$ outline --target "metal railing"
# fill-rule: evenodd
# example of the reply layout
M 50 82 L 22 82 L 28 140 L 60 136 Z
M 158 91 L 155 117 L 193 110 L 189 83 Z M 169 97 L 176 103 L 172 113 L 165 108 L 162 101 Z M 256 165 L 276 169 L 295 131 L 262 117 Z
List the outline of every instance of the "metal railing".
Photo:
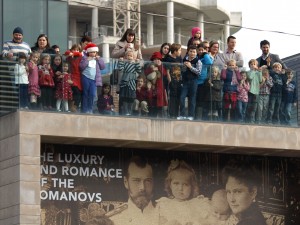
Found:
M 114 107 L 100 111 L 99 105 L 98 96 L 94 98 L 93 112 L 89 112 L 97 115 L 108 114 L 112 116 L 127 116 L 170 119 L 182 119 L 189 120 L 219 122 L 242 123 L 248 124 L 248 120 L 242 121 L 237 117 L 237 110 L 233 110 L 233 108 L 229 108 L 230 111 L 224 117 L 224 106 L 222 100 L 217 104 L 219 108 L 211 108 L 217 106 L 209 99 L 204 97 L 201 101 L 197 100 L 193 103 L 196 104 L 193 114 L 188 114 L 190 101 L 186 97 L 184 102 L 185 110 L 180 113 L 179 101 L 181 95 L 174 91 L 174 87 L 181 89 L 183 85 L 173 86 L 179 82 L 185 83 L 181 80 L 176 80 L 175 71 L 170 80 L 165 69 L 169 70 L 175 65 L 163 63 L 163 69 L 159 67 L 163 75 L 154 71 L 155 65 L 150 61 L 144 61 L 136 62 L 137 73 L 131 81 L 135 84 L 137 79 L 142 79 L 144 83 L 143 90 L 147 94 L 143 94 L 145 103 L 134 105 L 130 104 L 126 106 L 127 103 L 122 100 L 126 91 L 122 95 L 122 88 L 126 87 L 129 81 L 127 75 L 119 76 L 127 73 L 122 70 L 122 65 L 130 62 L 122 61 L 122 63 L 115 59 L 111 59 L 105 65 L 106 69 L 102 70 L 102 83 L 111 85 L 111 96 L 113 97 Z M 20 101 L 21 97 L 17 80 L 18 75 L 14 71 L 16 61 L 0 60 L 0 116 L 18 110 L 49 111 L 66 112 L 70 110 L 71 104 L 67 110 L 62 105 L 58 109 L 56 103 L 55 87 L 53 87 L 51 109 L 43 107 L 41 99 L 44 97 L 38 98 L 37 107 L 32 108 L 30 104 L 30 99 L 28 99 L 29 104 L 24 107 Z M 291 118 L 288 125 L 282 121 L 269 121 L 268 126 L 273 125 L 289 126 L 298 127 L 298 107 L 293 107 Z M 212 79 L 212 74 L 209 72 L 205 85 L 200 86 L 204 90 L 204 96 L 211 95 L 212 89 L 207 86 L 208 79 Z M 78 105 L 76 113 L 82 114 L 86 113 L 81 110 L 82 105 Z M 61 82 L 56 75 L 52 75 L 56 85 Z M 187 69 L 181 64 L 177 67 L 183 71 Z M 266 121 L 260 121 L 260 125 L 264 125 Z M 102 89 L 98 86 L 98 95 Z M 138 98 L 131 97 L 134 102 Z M 70 105 L 73 99 L 68 99 Z M 281 113 L 278 118 L 283 118 Z M 133 97 L 137 93 L 133 91 Z M 178 94 L 174 99 L 174 93 Z M 219 94 L 223 96 L 222 90 Z M 279 113 L 284 112 L 281 109 Z M 83 99 L 82 95 L 79 100 Z M 293 78 L 297 81 L 297 77 Z

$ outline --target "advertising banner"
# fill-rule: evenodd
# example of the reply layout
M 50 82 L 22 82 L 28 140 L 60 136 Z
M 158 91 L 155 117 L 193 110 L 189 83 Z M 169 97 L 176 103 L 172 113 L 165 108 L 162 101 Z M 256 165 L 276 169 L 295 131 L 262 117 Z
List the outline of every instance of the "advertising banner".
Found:
M 64 145 L 43 144 L 41 149 L 41 189 L 40 193 L 41 203 L 41 225 L 95 225 L 99 224 L 112 225 L 216 225 L 241 225 L 245 224 L 266 225 L 280 225 L 299 224 L 300 198 L 300 159 L 296 158 L 271 157 L 179 151 L 165 151 L 146 149 L 134 149 Z

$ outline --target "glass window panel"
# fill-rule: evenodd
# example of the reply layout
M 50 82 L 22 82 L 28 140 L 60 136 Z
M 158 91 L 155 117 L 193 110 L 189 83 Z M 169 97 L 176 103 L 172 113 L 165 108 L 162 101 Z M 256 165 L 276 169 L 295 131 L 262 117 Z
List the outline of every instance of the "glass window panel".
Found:
M 3 0 L 3 18 L 5 18 L 5 22 L 3 25 L 3 41 L 10 40 L 12 37 L 12 32 L 15 27 L 20 26 L 23 30 L 24 34 L 24 41 L 28 43 L 31 46 L 33 46 L 39 34 L 46 33 L 46 13 L 47 1 L 43 0 Z
M 48 17 L 49 39 L 51 45 L 57 44 L 56 45 L 60 46 L 60 50 L 62 54 L 67 48 L 68 32 L 68 7 L 67 2 L 53 1 L 49 1 Z

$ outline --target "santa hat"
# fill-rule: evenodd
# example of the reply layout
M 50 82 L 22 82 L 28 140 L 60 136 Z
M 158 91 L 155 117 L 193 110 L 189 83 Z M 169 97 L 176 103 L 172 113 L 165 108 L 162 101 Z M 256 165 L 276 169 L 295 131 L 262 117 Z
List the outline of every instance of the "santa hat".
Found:
M 89 52 L 87 53 L 92 52 L 98 52 L 99 50 L 96 44 L 92 43 L 90 43 L 86 45 L 85 48 L 86 52 Z
M 160 52 L 154 52 L 151 57 L 150 60 L 153 61 L 154 59 L 158 59 L 162 60 L 162 56 Z
M 191 33 L 192 33 L 192 37 L 194 37 L 196 33 L 200 31 L 200 33 L 202 33 L 200 28 L 198 27 L 193 27 Z

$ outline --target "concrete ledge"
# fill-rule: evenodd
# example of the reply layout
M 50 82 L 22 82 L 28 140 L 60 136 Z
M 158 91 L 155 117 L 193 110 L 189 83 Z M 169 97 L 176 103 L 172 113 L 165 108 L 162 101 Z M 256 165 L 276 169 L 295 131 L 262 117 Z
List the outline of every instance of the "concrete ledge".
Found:
M 190 147 L 199 151 L 238 153 L 242 150 L 244 154 L 274 155 L 287 156 L 300 156 L 300 146 L 299 142 L 300 138 L 300 129 L 289 127 L 274 127 L 250 125 L 246 124 L 212 123 L 197 121 L 184 121 L 142 118 L 126 117 L 115 117 L 95 115 L 54 113 L 48 112 L 35 112 L 19 111 L 20 125 L 20 133 L 23 135 L 41 135 L 42 142 L 56 143 L 98 145 L 101 144 L 118 147 L 139 147 L 139 143 L 147 143 L 146 145 L 142 145 L 141 148 L 165 149 L 168 150 L 184 146 L 187 151 Z M 36 139 L 34 139 L 32 145 L 33 146 Z

